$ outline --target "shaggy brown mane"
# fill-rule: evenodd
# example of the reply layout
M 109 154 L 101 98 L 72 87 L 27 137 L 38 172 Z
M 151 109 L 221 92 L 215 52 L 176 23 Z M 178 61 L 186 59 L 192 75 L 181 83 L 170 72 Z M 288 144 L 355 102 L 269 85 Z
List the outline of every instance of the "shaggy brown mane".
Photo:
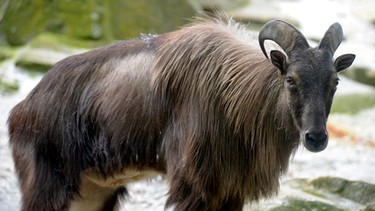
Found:
M 183 124 L 182 128 L 192 128 L 188 131 L 181 131 L 181 139 L 186 140 L 185 145 L 189 153 L 179 155 L 195 159 L 183 161 L 183 165 L 194 165 L 189 168 L 203 172 L 191 172 L 191 177 L 198 175 L 203 178 L 207 177 L 207 171 L 214 171 L 209 173 L 218 176 L 217 180 L 229 182 L 223 184 L 212 182 L 219 193 L 226 193 L 222 197 L 230 197 L 226 194 L 245 194 L 252 200 L 256 200 L 260 197 L 269 196 L 276 192 L 279 176 L 287 169 L 288 161 L 291 152 L 298 144 L 298 138 L 293 134 L 285 135 L 285 128 L 281 124 L 283 116 L 287 115 L 278 104 L 280 87 L 276 68 L 264 57 L 254 39 L 254 35 L 245 33 L 244 29 L 239 28 L 231 22 L 225 23 L 210 21 L 191 26 L 178 31 L 170 33 L 160 37 L 164 44 L 157 52 L 157 58 L 152 82 L 155 87 L 155 95 L 160 97 L 159 102 L 163 102 L 172 112 L 172 120 L 177 124 Z M 164 146 L 172 146 L 177 140 L 164 139 Z M 197 187 L 204 186 L 209 181 L 203 181 Z M 216 153 L 221 156 L 206 156 L 212 153 Z M 231 181 L 237 181 L 239 184 L 232 184 Z M 172 165 L 171 169 L 179 167 Z M 185 172 L 189 178 L 189 172 Z M 179 152 L 184 153 L 184 149 Z

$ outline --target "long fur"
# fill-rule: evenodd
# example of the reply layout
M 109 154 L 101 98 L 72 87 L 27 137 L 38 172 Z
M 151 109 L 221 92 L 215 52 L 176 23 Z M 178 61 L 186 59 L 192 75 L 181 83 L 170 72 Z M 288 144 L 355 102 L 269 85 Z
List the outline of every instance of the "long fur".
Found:
M 176 31 L 157 36 L 146 36 L 141 39 L 120 42 L 86 53 L 67 58 L 57 63 L 27 97 L 13 109 L 9 118 L 10 141 L 23 196 L 23 210 L 67 210 L 73 201 L 79 198 L 82 172 L 93 169 L 106 179 L 131 168 L 141 171 L 151 170 L 165 175 L 170 184 L 169 196 L 166 207 L 172 206 L 177 210 L 241 210 L 245 200 L 255 201 L 263 197 L 270 197 L 278 191 L 279 177 L 287 170 L 289 157 L 298 145 L 298 134 L 286 106 L 286 98 L 275 67 L 264 57 L 253 34 L 248 33 L 244 28 L 231 21 L 210 20 L 199 22 Z M 126 188 L 114 187 L 112 199 L 107 199 L 107 206 L 115 207 L 117 197 L 126 193 Z

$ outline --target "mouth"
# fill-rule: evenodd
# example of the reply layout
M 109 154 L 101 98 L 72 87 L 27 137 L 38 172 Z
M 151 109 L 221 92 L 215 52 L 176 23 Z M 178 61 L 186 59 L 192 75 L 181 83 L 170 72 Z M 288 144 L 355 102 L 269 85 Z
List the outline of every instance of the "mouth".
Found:
M 316 131 L 312 131 L 314 130 L 310 131 L 306 131 L 303 135 L 302 133 L 301 136 L 302 142 L 306 149 L 310 151 L 311 152 L 318 152 L 322 151 L 327 147 L 328 143 L 328 134 L 326 130 Z

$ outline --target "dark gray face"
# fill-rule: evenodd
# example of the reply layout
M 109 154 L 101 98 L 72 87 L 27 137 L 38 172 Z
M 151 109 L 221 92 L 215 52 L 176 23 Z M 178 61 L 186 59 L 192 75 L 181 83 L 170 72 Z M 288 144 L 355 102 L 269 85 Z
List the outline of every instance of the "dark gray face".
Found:
M 259 42 L 261 49 L 268 59 L 263 42 L 268 39 L 276 42 L 285 51 L 286 55 L 277 50 L 271 51 L 271 63 L 278 69 L 282 87 L 282 93 L 286 98 L 288 108 L 293 120 L 294 124 L 300 133 L 300 138 L 305 147 L 310 151 L 317 152 L 324 150 L 328 142 L 328 134 L 326 128 L 326 122 L 331 108 L 332 100 L 338 84 L 338 73 L 351 65 L 355 58 L 354 54 L 345 54 L 338 57 L 333 63 L 333 55 L 343 39 L 343 33 L 340 23 L 335 23 L 331 25 L 316 48 L 311 48 L 302 33 L 291 24 L 280 20 L 273 20 L 264 25 L 259 34 Z
M 287 98 L 289 110 L 292 116 L 295 126 L 300 130 L 300 138 L 303 144 L 309 151 L 316 152 L 322 151 L 326 148 L 328 141 L 328 134 L 326 128 L 326 123 L 330 110 L 334 94 L 336 90 L 339 81 L 338 76 L 338 72 L 348 67 L 354 61 L 354 55 L 348 54 L 342 56 L 334 63 L 330 53 L 316 48 L 310 48 L 291 56 L 288 61 L 282 52 L 276 51 L 271 51 L 271 62 L 278 68 L 283 87 L 283 91 Z
M 283 75 L 284 87 L 288 97 L 290 109 L 292 115 L 296 126 L 300 131 L 300 138 L 305 147 L 310 151 L 316 152 L 324 150 L 326 148 L 328 141 L 328 134 L 326 128 L 326 123 L 330 110 L 334 94 L 336 90 L 339 79 L 331 58 L 317 49 L 310 49 L 302 54 L 300 54 L 297 61 L 292 61 Z

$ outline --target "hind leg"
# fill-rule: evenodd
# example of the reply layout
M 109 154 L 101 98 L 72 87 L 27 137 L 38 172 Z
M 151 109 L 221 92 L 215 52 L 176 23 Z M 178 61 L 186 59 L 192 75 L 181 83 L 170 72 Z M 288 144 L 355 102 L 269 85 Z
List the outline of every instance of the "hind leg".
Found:
M 13 154 L 16 169 L 18 174 L 21 187 L 22 197 L 22 211 L 47 211 L 88 210 L 92 211 L 99 210 L 114 210 L 117 208 L 119 199 L 127 194 L 125 187 L 103 187 L 93 181 L 82 173 L 83 176 L 75 176 L 72 170 L 70 175 L 66 175 L 52 166 L 59 166 L 57 165 L 51 165 L 50 160 L 39 157 L 33 160 L 33 149 L 26 150 L 26 145 L 22 152 L 15 150 Z M 67 176 L 72 179 L 67 180 Z
M 34 210 L 59 211 L 68 210 L 70 201 L 74 194 L 74 184 L 66 185 L 68 184 L 65 178 L 60 172 L 50 168 L 49 164 L 41 159 L 38 162 L 33 155 L 34 150 L 32 148 L 28 149 L 25 145 L 24 148 L 13 151 L 13 155 L 16 169 L 20 182 L 22 197 L 22 206 L 21 210 L 25 211 Z
M 125 187 L 106 187 L 99 184 L 94 180 L 86 175 L 87 174 L 82 174 L 81 179 L 79 190 L 79 195 L 72 201 L 71 205 L 70 210 L 75 211 L 85 210 L 96 211 L 118 210 L 119 206 L 119 201 L 127 195 L 127 191 Z

